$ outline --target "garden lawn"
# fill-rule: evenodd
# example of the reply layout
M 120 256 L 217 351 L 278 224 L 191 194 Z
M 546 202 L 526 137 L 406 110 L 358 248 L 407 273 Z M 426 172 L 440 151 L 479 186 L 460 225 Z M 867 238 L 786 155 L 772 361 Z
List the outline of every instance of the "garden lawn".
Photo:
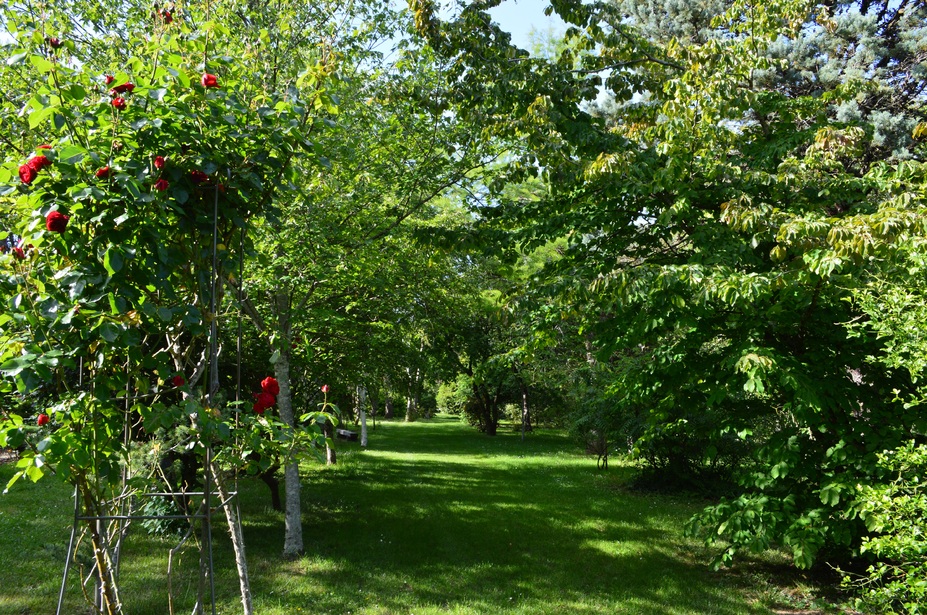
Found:
M 707 551 L 681 535 L 685 521 L 705 502 L 630 491 L 623 488 L 632 470 L 620 464 L 602 472 L 563 433 L 548 431 L 530 434 L 524 442 L 514 431 L 487 438 L 448 416 L 427 421 L 378 423 L 367 450 L 340 442 L 336 467 L 304 463 L 303 506 L 306 556 L 292 561 L 282 561 L 283 517 L 270 510 L 266 487 L 252 478 L 241 481 L 242 509 L 256 613 L 260 615 L 321 614 L 642 614 L 653 615 L 770 613 L 781 592 L 763 576 L 710 572 Z M 0 499 L 0 615 L 54 613 L 72 512 L 69 489 L 50 478 L 35 484 L 20 483 Z M 167 551 L 176 541 L 150 537 L 136 524 L 130 533 L 122 568 L 121 587 L 127 615 L 167 614 Z M 217 515 L 214 546 L 218 613 L 240 613 L 234 565 L 222 515 Z M 191 549 L 174 563 L 175 612 L 189 614 L 194 600 L 196 556 Z M 87 613 L 76 583 L 70 583 L 65 613 Z M 9 465 L 0 468 L 3 485 L 13 472 Z

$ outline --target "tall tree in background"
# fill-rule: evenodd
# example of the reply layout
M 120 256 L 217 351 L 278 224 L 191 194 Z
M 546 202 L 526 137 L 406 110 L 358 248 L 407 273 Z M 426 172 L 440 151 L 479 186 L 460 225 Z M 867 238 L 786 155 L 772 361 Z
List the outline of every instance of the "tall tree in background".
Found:
M 433 280 L 422 271 L 410 282 L 401 267 L 420 262 L 409 242 L 392 242 L 393 236 L 404 232 L 404 225 L 427 210 L 428 204 L 453 186 L 467 184 L 492 157 L 480 138 L 447 113 L 444 80 L 432 55 L 413 41 L 402 41 L 392 57 L 373 50 L 388 26 L 398 35 L 407 35 L 401 16 L 382 7 L 377 15 L 345 13 L 340 20 L 346 31 L 328 33 L 347 39 L 337 47 L 339 81 L 324 92 L 331 114 L 323 131 L 306 137 L 309 150 L 326 153 L 323 167 L 294 160 L 288 180 L 295 193 L 251 240 L 258 254 L 247 272 L 245 311 L 274 348 L 272 363 L 280 388 L 278 403 L 282 420 L 295 429 L 297 424 L 292 392 L 293 359 L 301 357 L 317 361 L 353 355 L 356 361 L 315 367 L 312 372 L 334 374 L 349 384 L 365 373 L 376 373 L 376 357 L 366 357 L 370 321 L 425 320 L 415 308 L 415 288 Z M 285 469 L 287 517 L 284 553 L 290 557 L 302 551 L 298 462 L 292 459 Z M 352 25 L 363 17 L 370 29 L 358 34 Z M 420 384 L 420 377 L 410 380 L 410 400 Z M 406 255 L 402 264 L 390 250 Z M 349 369 L 354 373 L 338 374 L 338 367 Z M 414 366 L 409 369 L 420 375 L 422 370 Z

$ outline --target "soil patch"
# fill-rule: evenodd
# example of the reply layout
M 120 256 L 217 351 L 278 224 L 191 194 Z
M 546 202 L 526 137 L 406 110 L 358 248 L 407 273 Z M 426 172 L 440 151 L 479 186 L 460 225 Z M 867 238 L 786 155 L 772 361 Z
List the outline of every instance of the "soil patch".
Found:
M 0 464 L 8 463 L 13 462 L 17 460 L 19 456 L 15 449 L 7 448 L 0 448 Z

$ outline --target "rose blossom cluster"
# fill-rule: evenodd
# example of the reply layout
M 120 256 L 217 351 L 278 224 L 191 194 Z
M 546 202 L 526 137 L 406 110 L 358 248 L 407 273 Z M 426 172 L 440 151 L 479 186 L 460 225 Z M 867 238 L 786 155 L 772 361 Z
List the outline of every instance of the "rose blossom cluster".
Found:
M 51 161 L 45 155 L 41 154 L 29 158 L 26 163 L 19 167 L 19 176 L 23 184 L 28 185 L 32 183 L 36 178 L 41 170 L 52 165 Z M 43 144 L 36 149 L 51 149 L 51 145 Z
M 126 82 L 110 89 L 111 105 L 118 110 L 123 110 L 127 108 L 127 104 L 126 99 L 121 95 L 131 93 L 135 88 L 134 82 Z M 114 82 L 116 78 L 111 75 L 105 75 L 104 78 L 107 87 Z
M 253 406 L 253 410 L 258 414 L 263 414 L 268 409 L 272 407 L 276 404 L 276 396 L 279 395 L 280 389 L 278 381 L 272 377 L 268 377 L 261 381 L 261 392 L 252 394 L 256 401 Z

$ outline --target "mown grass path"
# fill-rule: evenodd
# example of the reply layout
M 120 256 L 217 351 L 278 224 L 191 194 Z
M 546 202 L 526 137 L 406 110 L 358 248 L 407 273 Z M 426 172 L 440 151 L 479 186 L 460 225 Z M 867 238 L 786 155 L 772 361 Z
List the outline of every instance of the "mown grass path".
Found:
M 630 494 L 617 487 L 626 471 L 618 467 L 603 473 L 562 434 L 537 433 L 522 441 L 517 433 L 503 433 L 491 439 L 449 417 L 409 424 L 385 423 L 373 433 L 369 451 L 343 453 L 338 467 L 319 470 L 307 481 L 306 502 L 309 555 L 291 570 L 306 582 L 286 581 L 285 571 L 259 582 L 255 594 L 286 587 L 276 606 L 310 604 L 315 613 L 480 613 L 553 614 L 561 613 L 722 614 L 769 613 L 719 575 L 708 571 L 700 548 L 681 537 L 683 523 L 701 504 L 652 495 Z
M 771 613 L 747 587 L 707 568 L 703 549 L 681 536 L 684 522 L 702 503 L 678 498 L 628 492 L 620 487 L 629 470 L 619 467 L 600 472 L 562 433 L 532 433 L 524 443 L 515 432 L 486 438 L 449 416 L 410 424 L 384 422 L 371 432 L 370 449 L 362 451 L 354 444 L 342 445 L 336 467 L 305 465 L 304 518 L 307 555 L 295 561 L 282 562 L 282 516 L 270 511 L 264 485 L 248 480 L 242 482 L 242 507 L 256 612 L 265 615 L 300 613 L 363 614 L 641 614 L 654 615 Z M 55 547 L 68 523 L 67 489 L 25 485 L 0 500 L 0 563 L 13 572 L 13 582 L 0 582 L 0 614 L 52 613 L 61 571 Z M 137 527 L 130 543 L 121 581 L 128 614 L 166 614 L 164 571 L 169 543 L 148 537 Z M 228 542 L 220 527 L 215 530 L 220 613 L 238 613 L 236 582 Z M 190 599 L 193 583 L 179 584 L 178 607 Z M 79 605 L 79 593 L 74 588 L 71 603 Z M 28 491 L 42 497 L 30 505 Z M 2 468 L 0 479 L 8 478 L 9 468 Z

